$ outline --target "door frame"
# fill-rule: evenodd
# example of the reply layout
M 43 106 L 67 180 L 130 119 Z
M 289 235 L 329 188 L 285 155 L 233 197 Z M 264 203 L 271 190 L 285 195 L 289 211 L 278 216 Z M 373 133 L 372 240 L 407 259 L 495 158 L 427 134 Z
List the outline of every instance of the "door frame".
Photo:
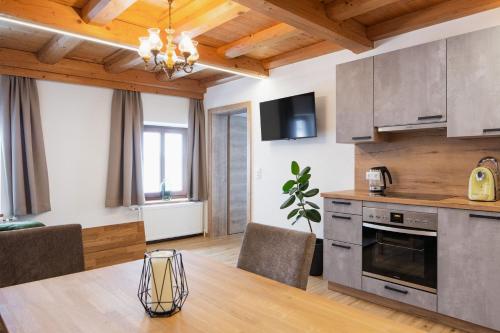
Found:
M 208 193 L 207 234 L 210 237 L 214 237 L 213 233 L 212 208 L 212 171 L 213 167 L 212 158 L 212 129 L 213 117 L 216 115 L 238 113 L 236 112 L 242 109 L 246 109 L 247 121 L 247 204 L 247 224 L 251 222 L 252 216 L 251 214 L 252 210 L 252 169 L 253 155 L 252 132 L 252 112 L 251 101 L 239 103 L 207 109 L 208 121 L 207 125 L 208 141 L 207 155 L 208 167 Z

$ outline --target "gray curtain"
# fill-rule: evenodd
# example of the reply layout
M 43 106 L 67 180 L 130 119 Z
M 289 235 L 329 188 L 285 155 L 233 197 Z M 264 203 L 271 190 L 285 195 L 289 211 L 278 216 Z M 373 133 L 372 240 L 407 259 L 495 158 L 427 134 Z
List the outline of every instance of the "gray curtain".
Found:
M 109 154 L 107 188 L 105 206 L 112 207 L 139 205 L 144 204 L 144 195 L 142 179 L 142 152 L 143 118 L 143 110 L 141 96 L 139 92 L 115 90 L 112 98 L 111 123 L 110 146 Z
M 207 182 L 206 159 L 206 151 L 205 118 L 204 109 L 202 100 L 192 99 L 190 101 L 188 129 L 188 145 L 187 168 L 187 173 L 188 179 L 187 186 L 189 199 L 195 201 L 200 201 L 207 200 Z
M 2 163 L 3 202 L 7 206 L 2 208 L 7 216 L 12 215 L 19 216 L 46 212 L 51 210 L 48 176 L 39 104 L 39 99 L 35 80 L 28 78 L 9 76 L 0 76 L 0 130 L 2 134 Z

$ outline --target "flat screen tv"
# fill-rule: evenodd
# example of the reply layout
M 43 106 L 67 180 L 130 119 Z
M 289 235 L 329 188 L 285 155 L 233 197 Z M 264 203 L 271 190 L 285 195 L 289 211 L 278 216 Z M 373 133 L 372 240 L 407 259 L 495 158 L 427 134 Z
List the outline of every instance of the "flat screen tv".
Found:
M 267 141 L 289 139 L 309 138 L 317 136 L 315 102 L 314 92 L 304 94 L 273 100 L 260 103 L 261 133 L 262 141 Z

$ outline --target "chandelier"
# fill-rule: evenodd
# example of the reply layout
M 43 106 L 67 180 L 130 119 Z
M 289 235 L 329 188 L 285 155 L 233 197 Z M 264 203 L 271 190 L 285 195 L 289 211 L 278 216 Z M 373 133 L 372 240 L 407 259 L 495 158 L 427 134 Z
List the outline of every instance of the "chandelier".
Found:
M 140 57 L 144 60 L 146 69 L 155 72 L 161 70 L 165 72 L 170 80 L 176 72 L 183 71 L 190 74 L 193 70 L 193 66 L 199 58 L 199 55 L 196 47 L 198 43 L 192 40 L 186 32 L 182 32 L 178 45 L 174 44 L 174 30 L 171 25 L 171 12 L 173 0 L 168 0 L 169 8 L 169 24 L 168 29 L 164 29 L 167 34 L 165 52 L 162 52 L 163 44 L 160 35 L 160 28 L 152 28 L 148 29 L 149 37 L 139 37 L 140 45 L 138 51 Z M 182 57 L 177 56 L 176 50 L 177 46 Z M 149 64 L 152 57 L 152 68 Z

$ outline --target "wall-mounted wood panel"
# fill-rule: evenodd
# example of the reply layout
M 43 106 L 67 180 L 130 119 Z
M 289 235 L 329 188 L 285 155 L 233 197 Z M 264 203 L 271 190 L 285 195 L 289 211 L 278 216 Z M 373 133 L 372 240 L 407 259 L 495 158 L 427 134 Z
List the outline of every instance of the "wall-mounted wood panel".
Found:
M 144 223 L 143 221 L 134 222 L 96 227 L 82 229 L 85 268 L 86 270 L 142 259 L 146 250 Z
M 446 130 L 428 130 L 424 131 L 393 133 L 387 134 L 383 142 L 375 144 L 357 144 L 355 150 L 355 190 L 368 190 L 368 184 L 365 178 L 365 172 L 371 167 L 384 165 L 388 167 L 393 177 L 394 183 L 391 187 L 391 191 L 398 192 L 436 194 L 459 196 L 467 196 L 468 180 L 471 172 L 480 158 L 490 155 L 500 160 L 500 138 L 454 139 L 446 137 Z

